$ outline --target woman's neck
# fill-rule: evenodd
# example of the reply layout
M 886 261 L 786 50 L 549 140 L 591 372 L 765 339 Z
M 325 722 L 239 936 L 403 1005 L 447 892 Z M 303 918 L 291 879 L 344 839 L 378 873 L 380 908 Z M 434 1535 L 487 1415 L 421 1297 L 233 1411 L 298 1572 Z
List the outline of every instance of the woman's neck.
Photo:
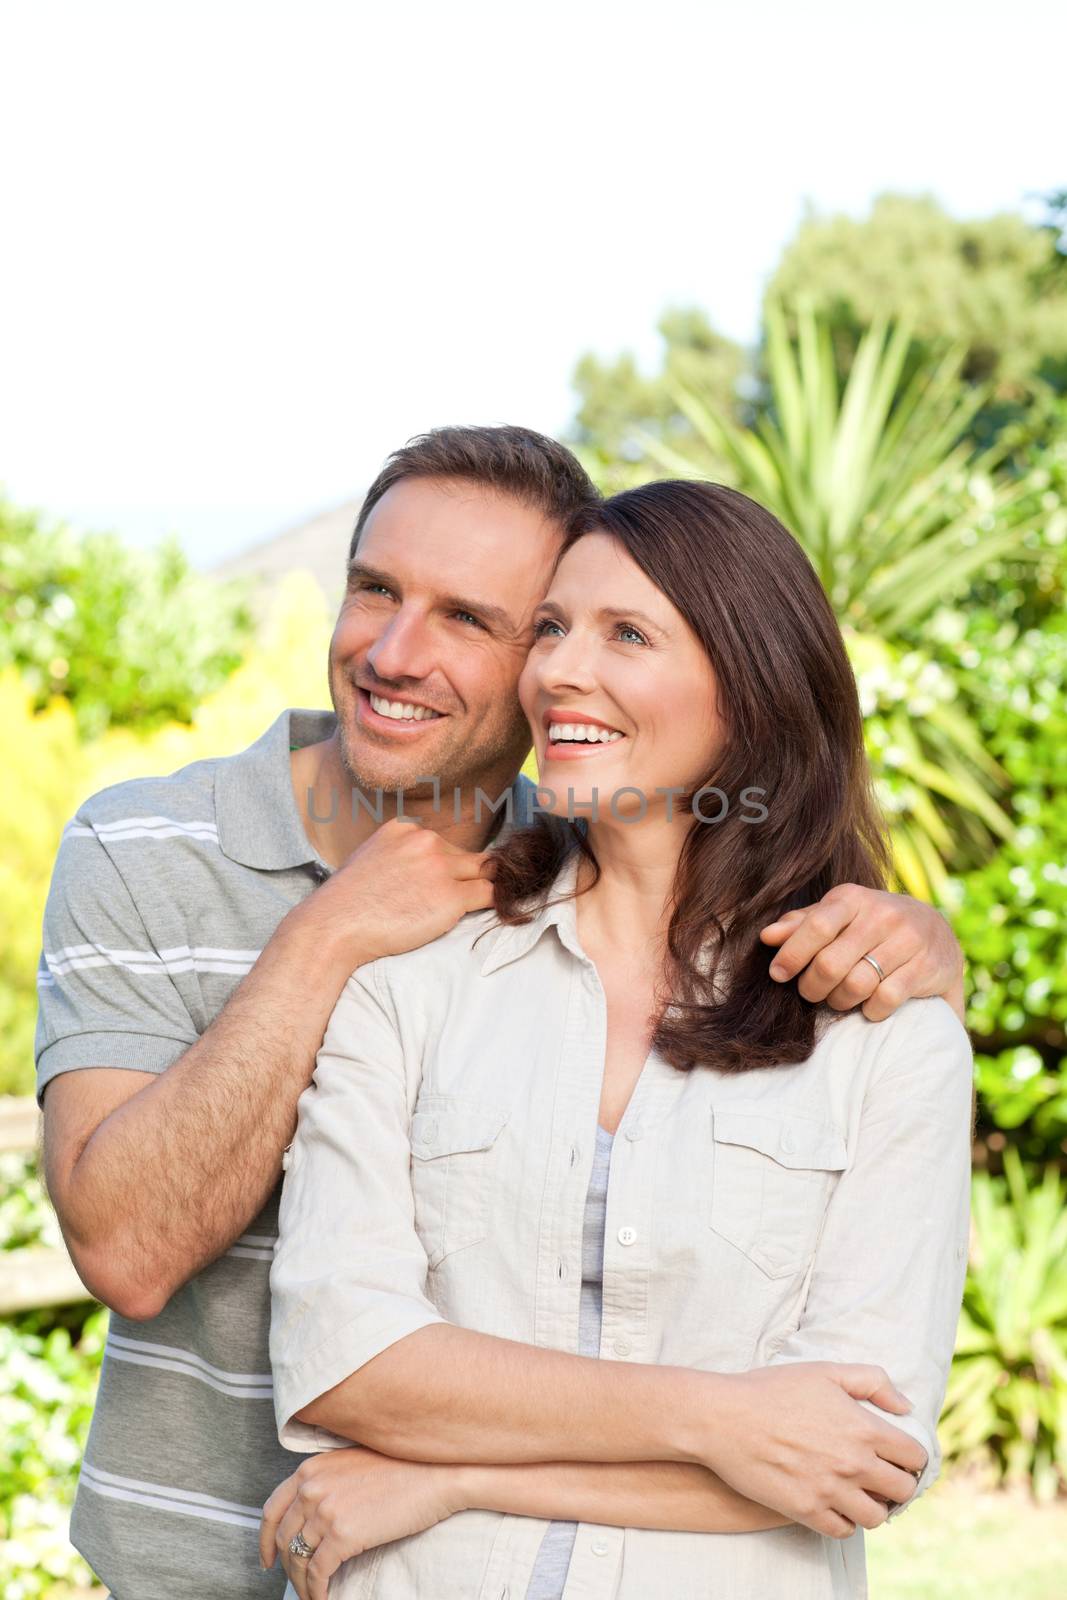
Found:
M 610 942 L 616 950 L 648 951 L 650 946 L 665 946 L 678 862 L 683 839 L 676 827 L 659 827 L 641 825 L 589 828 L 588 841 L 600 867 L 600 878 L 575 901 L 579 935 L 584 948 L 591 949 Z M 592 882 L 593 870 L 583 856 L 579 864 L 578 887 L 583 889 Z

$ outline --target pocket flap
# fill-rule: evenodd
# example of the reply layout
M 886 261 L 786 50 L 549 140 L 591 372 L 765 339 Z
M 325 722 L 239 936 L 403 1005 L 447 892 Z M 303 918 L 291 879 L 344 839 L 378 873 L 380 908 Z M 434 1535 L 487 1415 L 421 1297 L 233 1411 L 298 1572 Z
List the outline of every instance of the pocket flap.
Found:
M 419 1100 L 413 1114 L 410 1133 L 412 1153 L 419 1159 L 426 1160 L 449 1154 L 483 1150 L 491 1147 L 508 1119 L 507 1110 L 481 1102 L 465 1101 L 456 1097 L 429 1095 Z
M 777 1112 L 765 1106 L 743 1106 L 735 1104 L 713 1109 L 713 1138 L 720 1143 L 742 1145 L 755 1149 L 787 1167 L 841 1170 L 847 1166 L 847 1149 L 843 1135 L 832 1125 L 805 1117 L 793 1111 Z

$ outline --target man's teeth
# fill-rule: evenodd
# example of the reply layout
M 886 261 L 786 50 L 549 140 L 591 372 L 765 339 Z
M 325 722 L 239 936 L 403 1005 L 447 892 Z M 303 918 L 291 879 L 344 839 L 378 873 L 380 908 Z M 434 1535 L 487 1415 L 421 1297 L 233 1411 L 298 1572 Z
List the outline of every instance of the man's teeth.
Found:
M 392 702 L 370 693 L 369 697 L 372 708 L 379 714 L 397 720 L 428 720 L 438 717 L 440 713 L 424 707 L 402 702 Z
M 619 731 L 580 722 L 579 724 L 551 724 L 549 728 L 549 741 L 612 742 L 624 737 Z

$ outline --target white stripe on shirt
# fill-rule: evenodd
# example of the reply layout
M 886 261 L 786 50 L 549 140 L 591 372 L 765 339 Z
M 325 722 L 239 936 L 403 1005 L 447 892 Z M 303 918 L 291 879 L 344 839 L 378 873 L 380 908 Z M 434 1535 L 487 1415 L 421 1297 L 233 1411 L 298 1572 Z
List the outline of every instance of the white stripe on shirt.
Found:
M 262 1513 L 261 1509 L 167 1486 L 126 1478 L 92 1467 L 86 1459 L 82 1461 L 80 1484 L 103 1496 L 187 1515 L 259 1530 Z
M 215 1367 L 196 1354 L 180 1348 L 147 1341 L 136 1340 L 114 1333 L 109 1333 L 106 1348 L 109 1355 L 116 1360 L 175 1372 L 201 1381 L 218 1392 L 242 1399 L 271 1399 L 273 1392 L 272 1374 L 245 1374 L 227 1371 Z
M 39 975 L 42 981 L 74 971 L 110 966 L 116 966 L 136 974 L 166 977 L 189 971 L 244 975 L 262 952 L 257 950 L 178 946 L 163 951 L 114 949 L 94 944 L 84 944 L 42 952 L 48 974 L 42 969 Z

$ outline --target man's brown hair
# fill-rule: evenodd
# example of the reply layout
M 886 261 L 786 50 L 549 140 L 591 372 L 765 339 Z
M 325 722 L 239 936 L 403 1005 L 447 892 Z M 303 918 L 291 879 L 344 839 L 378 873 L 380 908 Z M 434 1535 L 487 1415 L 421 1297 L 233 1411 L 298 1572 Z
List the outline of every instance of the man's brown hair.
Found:
M 363 529 L 373 508 L 393 486 L 407 478 L 428 477 L 468 480 L 537 508 L 565 528 L 579 511 L 599 502 L 599 493 L 575 456 L 563 444 L 525 427 L 505 426 L 445 426 L 417 436 L 392 454 L 366 494 L 350 543 L 349 560 L 354 556 Z

